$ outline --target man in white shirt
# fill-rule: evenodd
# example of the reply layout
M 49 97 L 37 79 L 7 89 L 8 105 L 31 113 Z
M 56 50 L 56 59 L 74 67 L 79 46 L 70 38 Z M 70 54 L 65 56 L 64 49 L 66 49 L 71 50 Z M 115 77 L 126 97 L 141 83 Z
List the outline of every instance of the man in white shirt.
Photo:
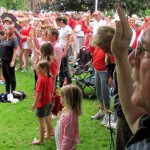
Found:
M 105 26 L 106 25 L 106 21 L 102 19 L 102 13 L 99 11 L 97 11 L 93 13 L 93 18 L 94 16 L 95 20 L 96 21 L 92 22 L 91 26 L 93 30 L 93 35 L 95 35 L 96 34 L 99 27 L 101 26 Z

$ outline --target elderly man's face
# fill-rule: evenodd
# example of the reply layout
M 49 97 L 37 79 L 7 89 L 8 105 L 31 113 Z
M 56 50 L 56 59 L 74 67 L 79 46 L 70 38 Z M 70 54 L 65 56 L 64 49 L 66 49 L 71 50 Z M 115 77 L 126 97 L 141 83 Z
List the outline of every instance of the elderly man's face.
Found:
M 138 43 L 138 47 L 129 55 L 129 61 L 132 66 L 133 66 L 133 70 L 132 77 L 133 77 L 135 81 L 133 85 L 134 92 L 132 96 L 132 101 L 135 105 L 140 107 L 148 114 L 150 114 L 150 28 L 148 28 L 144 33 L 141 40 L 141 43 Z

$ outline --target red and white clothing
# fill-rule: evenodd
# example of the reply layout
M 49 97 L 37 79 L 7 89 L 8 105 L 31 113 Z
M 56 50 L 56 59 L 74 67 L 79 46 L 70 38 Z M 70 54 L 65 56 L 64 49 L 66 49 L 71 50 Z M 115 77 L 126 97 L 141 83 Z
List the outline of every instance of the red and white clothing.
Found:
M 44 106 L 48 104 L 51 100 L 52 86 L 53 88 L 52 78 L 47 76 L 41 75 L 39 75 L 38 78 L 36 85 L 36 93 L 41 93 L 41 96 L 39 101 L 38 102 L 36 107 L 39 108 Z
M 143 35 L 143 30 L 139 30 L 141 31 L 133 31 L 132 39 L 131 40 L 130 45 L 134 50 L 136 48 L 138 41 L 142 40 L 141 39 L 142 33 Z
M 27 39 L 29 36 L 30 32 L 32 28 L 30 25 L 28 28 L 22 27 L 21 31 L 20 35 L 21 33 L 21 36 L 28 36 L 24 38 L 22 38 L 20 40 L 20 48 L 27 49 L 28 49 Z

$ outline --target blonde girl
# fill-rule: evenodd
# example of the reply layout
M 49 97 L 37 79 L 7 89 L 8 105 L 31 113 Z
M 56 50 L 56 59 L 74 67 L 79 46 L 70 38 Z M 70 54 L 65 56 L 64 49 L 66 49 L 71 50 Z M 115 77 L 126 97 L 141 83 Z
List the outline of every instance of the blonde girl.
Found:
M 55 135 L 57 150 L 75 150 L 76 148 L 76 146 L 79 141 L 79 126 L 78 115 L 79 117 L 82 113 L 82 92 L 80 88 L 78 86 L 74 85 L 66 85 L 60 89 L 61 101 L 61 102 L 64 107 L 63 111 L 62 111 L 60 119 L 57 123 L 55 130 Z

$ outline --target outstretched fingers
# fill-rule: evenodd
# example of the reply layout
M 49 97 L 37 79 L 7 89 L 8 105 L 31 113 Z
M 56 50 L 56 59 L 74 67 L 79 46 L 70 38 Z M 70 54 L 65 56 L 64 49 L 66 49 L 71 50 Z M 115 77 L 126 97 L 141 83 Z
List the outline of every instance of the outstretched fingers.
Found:
M 120 4 L 116 4 L 116 9 L 118 14 L 123 27 L 123 34 L 124 38 L 128 39 L 130 41 L 132 36 L 132 32 L 129 26 L 128 21 L 122 9 L 119 5 Z
M 119 22 L 117 22 L 115 32 L 111 45 L 111 50 L 114 55 L 117 55 L 118 51 L 119 50 L 120 50 L 121 43 L 122 39 L 122 33 L 123 31 L 122 24 L 119 20 Z

